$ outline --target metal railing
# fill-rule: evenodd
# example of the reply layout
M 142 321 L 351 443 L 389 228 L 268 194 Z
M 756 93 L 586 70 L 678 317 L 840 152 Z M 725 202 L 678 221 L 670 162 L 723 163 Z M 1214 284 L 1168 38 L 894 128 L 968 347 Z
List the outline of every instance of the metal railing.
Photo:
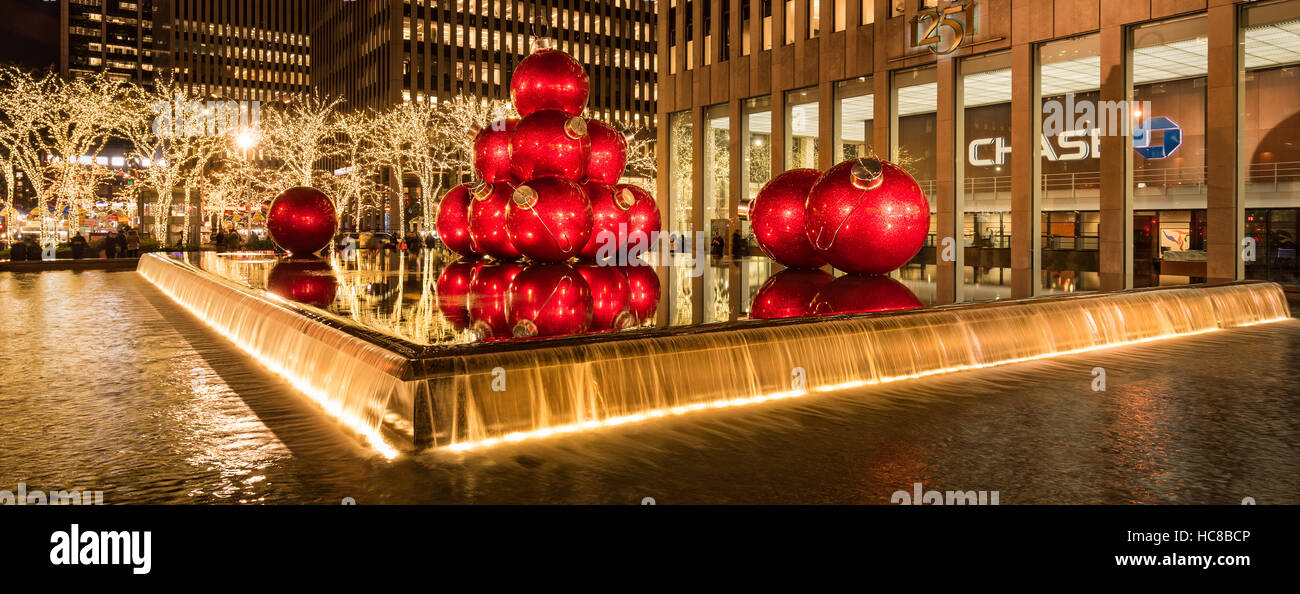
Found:
M 1159 189 L 1168 192 L 1171 188 L 1204 190 L 1207 177 L 1207 167 L 1202 165 L 1186 167 L 1146 168 L 1133 171 L 1133 181 L 1141 189 Z M 1300 161 L 1253 164 L 1248 167 L 1246 174 L 1247 191 L 1275 192 L 1282 190 L 1283 183 L 1300 183 Z M 1101 173 L 1097 171 L 1082 172 L 1045 173 L 1041 175 L 1041 191 L 1045 195 L 1050 193 L 1057 196 L 1067 191 L 1072 197 L 1080 190 L 1099 190 L 1101 183 Z M 969 177 L 963 181 L 964 192 L 968 195 L 981 194 L 985 195 L 992 194 L 992 200 L 1010 196 L 1012 175 Z M 929 198 L 935 196 L 936 182 L 932 180 L 917 180 L 923 190 Z

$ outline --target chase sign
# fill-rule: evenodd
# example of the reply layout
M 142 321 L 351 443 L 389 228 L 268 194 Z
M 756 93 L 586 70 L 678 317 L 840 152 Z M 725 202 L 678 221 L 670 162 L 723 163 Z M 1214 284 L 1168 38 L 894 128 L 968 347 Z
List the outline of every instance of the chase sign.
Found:
M 1182 144 L 1181 128 L 1174 121 L 1167 117 L 1162 116 L 1150 118 L 1140 126 L 1135 129 L 1133 135 L 1133 147 L 1136 152 L 1146 159 L 1163 159 L 1173 154 Z M 1152 145 L 1152 132 L 1162 132 L 1162 142 L 1158 145 Z

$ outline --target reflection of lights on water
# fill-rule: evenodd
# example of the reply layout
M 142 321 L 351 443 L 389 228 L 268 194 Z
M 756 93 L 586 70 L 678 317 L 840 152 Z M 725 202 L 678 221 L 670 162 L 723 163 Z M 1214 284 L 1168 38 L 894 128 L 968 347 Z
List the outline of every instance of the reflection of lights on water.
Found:
M 616 426 L 679 415 L 705 410 L 728 408 L 809 395 L 814 392 L 823 393 L 882 384 L 962 371 L 986 368 L 1135 345 L 1180 337 L 1186 337 L 1216 332 L 1222 328 L 1212 328 L 1180 333 L 1172 333 L 1102 345 L 1009 359 L 995 362 L 954 366 L 910 374 L 867 380 L 859 380 L 815 387 L 808 390 L 794 390 L 747 397 L 734 398 L 647 411 L 642 413 L 612 417 L 597 421 L 586 421 L 533 430 L 510 433 L 497 438 L 490 438 L 453 444 L 441 448 L 451 451 L 466 451 L 584 431 Z M 1284 317 L 1269 319 L 1237 324 L 1232 327 L 1245 327 L 1288 320 Z

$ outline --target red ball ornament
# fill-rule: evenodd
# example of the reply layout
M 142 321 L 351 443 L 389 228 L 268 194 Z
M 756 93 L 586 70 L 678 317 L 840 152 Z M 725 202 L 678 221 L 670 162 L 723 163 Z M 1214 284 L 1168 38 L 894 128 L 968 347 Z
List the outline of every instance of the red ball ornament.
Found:
M 628 241 L 647 241 L 646 245 L 653 234 L 661 231 L 661 222 L 659 208 L 653 196 L 647 191 L 641 187 L 633 184 L 620 184 L 615 187 L 621 192 L 620 201 L 625 203 L 631 199 L 629 210 Z M 645 235 L 645 240 L 633 236 L 637 231 Z
M 608 184 L 616 184 L 622 176 L 627 161 L 627 139 L 610 125 L 590 117 L 587 121 L 587 130 L 590 137 L 590 154 L 586 170 L 586 180 Z
M 554 110 L 542 110 L 520 119 L 511 137 L 510 152 L 511 173 L 517 180 L 527 180 L 543 176 L 556 176 L 577 182 L 585 176 L 591 144 L 585 119 Z
M 506 214 L 515 186 L 509 182 L 477 183 L 471 191 L 472 200 L 469 211 L 469 231 L 475 247 L 484 254 L 500 260 L 513 260 L 521 255 L 512 242 L 506 229 Z
M 268 277 L 268 291 L 285 299 L 324 309 L 332 305 L 337 294 L 338 282 L 333 270 L 328 262 L 314 259 L 279 261 L 271 270 Z
M 511 98 L 516 110 L 524 117 L 541 110 L 557 110 L 574 116 L 581 115 L 588 98 L 589 79 L 581 64 L 566 52 L 547 48 L 538 50 L 523 59 L 511 74 L 510 87 Z
M 653 266 L 645 265 L 630 266 L 620 267 L 628 279 L 631 311 L 638 324 L 654 318 L 660 296 L 660 283 L 658 275 Z
M 876 275 L 859 275 L 849 274 L 836 279 L 824 287 L 812 302 L 812 313 L 819 315 L 878 312 L 910 309 L 922 307 L 920 300 L 903 284 L 889 277 Z
M 586 264 L 576 267 L 590 288 L 592 301 L 593 315 L 588 331 L 602 331 L 623 329 L 636 325 L 636 317 L 631 311 L 631 294 L 628 280 L 624 272 L 617 267 L 592 264 Z
M 482 255 L 473 242 L 469 229 L 469 208 L 471 199 L 471 183 L 457 185 L 445 194 L 439 204 L 435 223 L 435 227 L 441 241 L 451 250 L 463 256 L 474 257 Z
M 510 140 L 518 122 L 517 118 L 503 118 L 495 121 L 478 132 L 474 141 L 474 168 L 479 177 L 488 183 L 511 181 L 510 162 Z
M 825 265 L 826 261 L 813 248 L 809 242 L 805 229 L 805 212 L 809 191 L 822 173 L 814 169 L 794 169 L 785 172 L 770 180 L 760 191 L 750 207 L 749 216 L 756 240 L 760 248 L 772 259 L 791 268 L 815 268 Z
M 308 256 L 327 246 L 332 240 L 337 228 L 337 219 L 334 205 L 326 195 L 315 188 L 299 186 L 284 191 L 272 201 L 267 219 L 267 228 L 273 241 L 292 255 L 299 257 Z
M 759 289 L 754 298 L 750 311 L 750 319 L 771 319 L 807 316 L 813 315 L 812 305 L 814 300 L 822 289 L 834 280 L 833 276 L 821 270 L 815 269 L 785 269 L 771 276 Z
M 511 326 L 507 320 L 507 301 L 509 288 L 514 279 L 523 269 L 522 265 L 511 262 L 501 262 L 492 264 L 484 264 L 476 272 L 470 285 L 467 302 L 468 312 L 472 330 L 479 340 L 491 340 L 511 337 Z
M 613 248 L 617 249 L 619 243 L 623 238 L 619 235 L 628 233 L 629 211 L 632 204 L 631 195 L 620 191 L 608 184 L 596 182 L 582 183 L 582 187 L 588 198 L 591 207 L 593 219 L 590 237 L 578 255 L 585 259 L 594 259 L 598 251 L 610 241 L 614 242 Z M 607 253 L 610 248 L 606 247 Z
M 507 314 L 514 338 L 525 338 L 573 334 L 585 331 L 591 324 L 593 303 L 590 289 L 580 273 L 567 264 L 540 264 L 530 266 L 518 275 L 510 285 Z
M 438 277 L 435 287 L 438 309 L 453 327 L 459 330 L 465 330 L 471 325 L 468 307 L 468 295 L 476 271 L 484 264 L 481 260 L 455 260 L 445 267 Z
M 838 164 L 823 174 L 810 190 L 805 219 L 807 236 L 814 249 L 835 268 L 851 273 L 866 274 L 883 274 L 903 266 L 919 252 L 929 230 L 930 215 L 928 202 L 918 183 L 898 165 L 873 158 L 860 158 Z
M 507 229 L 515 248 L 526 257 L 536 262 L 561 262 L 575 257 L 590 238 L 592 227 L 592 209 L 582 188 L 577 183 L 556 177 L 541 177 L 516 187 L 507 211 Z

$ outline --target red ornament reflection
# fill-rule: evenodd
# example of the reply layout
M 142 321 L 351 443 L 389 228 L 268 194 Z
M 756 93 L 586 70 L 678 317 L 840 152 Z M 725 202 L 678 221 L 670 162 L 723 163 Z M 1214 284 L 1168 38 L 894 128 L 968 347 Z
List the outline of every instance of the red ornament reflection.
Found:
M 511 75 L 510 86 L 511 99 L 516 109 L 523 117 L 541 110 L 557 110 L 574 116 L 581 115 L 588 98 L 589 79 L 581 64 L 567 53 L 553 49 L 541 49 L 524 58 Z
M 508 260 L 516 259 L 521 255 L 512 242 L 506 228 L 506 214 L 515 186 L 508 182 L 481 183 L 474 187 L 471 193 L 472 198 L 469 210 L 469 230 L 474 246 L 482 253 L 497 259 Z
M 614 186 L 597 182 L 587 182 L 582 185 L 592 211 L 592 226 L 589 239 L 579 253 L 580 258 L 594 259 L 599 249 L 608 241 L 613 241 L 616 249 L 620 232 L 627 233 L 627 226 L 629 222 L 629 214 L 630 202 L 623 201 L 627 195 L 617 190 Z
M 483 265 L 482 261 L 461 259 L 448 264 L 440 274 L 435 285 L 438 309 L 456 330 L 466 330 L 471 324 L 468 306 L 468 296 L 475 273 Z
M 636 325 L 636 317 L 631 311 L 631 294 L 629 282 L 624 272 L 618 267 L 593 264 L 584 264 L 576 267 L 590 288 L 593 314 L 588 331 L 603 331 L 621 329 Z
M 435 221 L 435 227 L 441 241 L 450 249 L 458 254 L 468 257 L 475 257 L 482 255 L 473 243 L 469 228 L 469 210 L 471 199 L 471 184 L 461 184 L 448 191 L 440 201 Z
M 654 267 L 646 265 L 620 267 L 628 279 L 631 311 L 635 318 L 638 325 L 654 318 L 660 296 L 660 280 Z
M 840 163 L 826 172 L 810 190 L 805 221 L 808 238 L 814 249 L 834 267 L 847 272 L 863 274 L 883 274 L 901 267 L 919 252 L 928 233 L 930 216 L 928 202 L 918 183 L 898 165 L 872 158 L 860 158 Z
M 285 299 L 324 309 L 333 304 L 337 293 L 338 283 L 333 270 L 328 262 L 317 259 L 303 259 L 299 260 L 283 260 L 277 263 L 269 273 L 267 284 L 268 291 Z
M 811 310 L 816 315 L 823 315 L 853 313 L 866 313 L 912 309 L 922 307 L 920 300 L 902 283 L 886 276 L 872 275 L 855 275 L 849 274 L 838 278 L 824 287 L 813 301 Z
M 299 186 L 284 191 L 272 201 L 267 219 L 267 229 L 273 241 L 294 256 L 309 256 L 330 244 L 337 229 L 337 219 L 334 205 L 326 195 L 315 188 Z
M 825 265 L 825 261 L 810 244 L 805 228 L 805 212 L 809 191 L 822 173 L 814 169 L 793 169 L 776 176 L 763 187 L 755 198 L 750 208 L 749 214 L 756 241 L 761 249 L 774 260 L 792 268 L 815 268 Z
M 477 270 L 471 282 L 468 297 L 468 311 L 472 329 L 479 340 L 492 340 L 512 337 L 511 325 L 507 320 L 507 301 L 509 288 L 515 277 L 521 273 L 523 266 L 512 262 L 501 262 L 490 264 L 484 264 Z
M 593 314 L 593 302 L 590 288 L 579 272 L 567 264 L 539 264 L 530 266 L 516 276 L 509 289 L 507 313 L 513 336 L 517 338 L 525 338 L 574 334 L 583 332 L 591 325 Z
M 576 182 L 581 181 L 585 177 L 591 143 L 585 119 L 554 110 L 543 110 L 524 117 L 518 123 L 511 137 L 510 151 L 511 173 L 516 179 L 526 181 L 541 176 L 557 176 Z
M 834 280 L 833 276 L 821 270 L 815 269 L 785 269 L 771 276 L 758 290 L 751 305 L 750 318 L 757 319 L 770 319 L 808 316 L 813 315 L 812 307 L 814 300 L 822 289 Z
M 578 184 L 558 177 L 542 177 L 522 184 L 516 188 L 507 212 L 507 230 L 516 249 L 531 260 L 539 262 L 561 262 L 575 257 L 589 240 L 592 228 L 592 211 L 584 191 Z
M 586 180 L 608 184 L 616 184 L 622 176 L 626 165 L 627 155 L 627 139 L 611 126 L 599 120 L 587 118 L 587 130 L 590 137 L 590 153 L 586 171 Z
M 510 140 L 518 122 L 517 118 L 502 118 L 493 122 L 487 127 L 479 131 L 474 140 L 474 168 L 480 179 L 490 183 L 511 181 L 510 162 Z

